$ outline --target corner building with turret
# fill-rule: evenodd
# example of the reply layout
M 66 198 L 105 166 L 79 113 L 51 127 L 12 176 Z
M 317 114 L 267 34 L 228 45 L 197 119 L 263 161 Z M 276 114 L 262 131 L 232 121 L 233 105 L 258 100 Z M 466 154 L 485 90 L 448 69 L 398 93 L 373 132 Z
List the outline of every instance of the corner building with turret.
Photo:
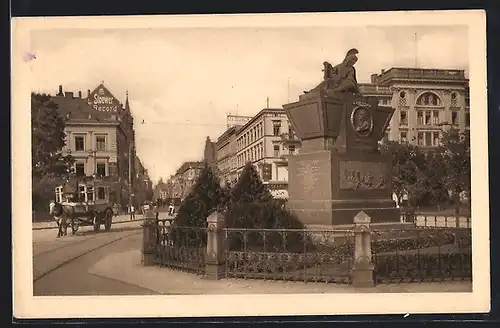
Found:
M 59 92 L 50 98 L 57 104 L 59 113 L 65 120 L 66 145 L 63 149 L 64 154 L 70 154 L 76 159 L 72 169 L 78 177 L 88 179 L 96 178 L 110 182 L 109 196 L 109 201 L 117 204 L 125 211 L 131 196 L 133 205 L 138 206 L 133 198 L 138 186 L 138 176 L 135 169 L 136 157 L 134 144 L 135 143 L 134 120 L 130 110 L 130 106 L 127 91 L 125 104 L 122 103 L 101 83 L 93 91 L 87 90 L 86 97 L 82 96 L 82 92 L 63 92 L 63 86 L 59 86 Z M 129 183 L 133 184 L 129 190 Z

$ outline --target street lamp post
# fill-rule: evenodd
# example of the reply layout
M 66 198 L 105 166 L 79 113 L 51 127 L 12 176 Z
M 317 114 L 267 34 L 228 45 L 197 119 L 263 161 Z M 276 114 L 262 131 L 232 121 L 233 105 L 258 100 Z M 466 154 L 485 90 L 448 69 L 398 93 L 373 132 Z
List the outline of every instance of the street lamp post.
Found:
M 134 193 L 133 195 L 132 180 L 132 171 L 133 157 L 134 143 L 132 140 L 129 144 L 129 155 L 128 153 L 129 161 L 129 168 L 128 177 L 129 187 L 129 204 L 130 220 L 134 219 L 133 218 L 132 208 L 133 204 L 133 199 Z
M 89 150 L 89 157 L 92 157 L 93 159 L 93 176 L 95 179 L 97 172 L 96 172 L 97 170 L 97 150 L 95 149 L 91 150 Z

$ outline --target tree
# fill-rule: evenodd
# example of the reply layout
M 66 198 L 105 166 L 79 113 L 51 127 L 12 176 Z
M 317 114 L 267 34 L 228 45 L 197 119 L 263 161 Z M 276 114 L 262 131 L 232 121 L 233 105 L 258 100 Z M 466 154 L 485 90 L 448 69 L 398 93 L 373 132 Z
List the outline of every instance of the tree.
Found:
M 227 207 L 226 218 L 226 226 L 230 228 L 257 229 L 303 229 L 304 225 L 299 221 L 297 217 L 287 210 L 278 202 L 274 199 L 261 181 L 259 176 L 252 163 L 247 163 L 244 168 L 240 178 L 231 190 L 229 203 Z M 303 249 L 302 239 L 304 236 L 299 233 L 288 232 L 285 237 L 277 233 L 267 233 L 265 239 L 263 234 L 256 231 L 248 231 L 244 239 L 242 234 L 232 234 L 227 242 L 230 249 L 241 249 L 244 244 L 248 247 L 256 250 L 261 249 L 266 245 L 267 252 L 272 249 L 278 250 L 286 247 L 288 251 L 297 251 Z
M 62 149 L 65 144 L 65 138 L 66 136 L 64 132 L 65 122 L 58 112 L 56 103 L 52 102 L 49 95 L 31 93 L 31 100 L 32 149 L 32 209 L 35 211 L 47 211 L 46 207 L 49 200 L 54 198 L 54 188 L 65 180 L 72 173 L 71 167 L 75 159 L 70 155 L 63 156 Z
M 206 227 L 206 218 L 215 211 L 223 211 L 227 197 L 223 188 L 221 187 L 219 179 L 210 166 L 206 164 L 203 169 L 202 169 L 196 182 L 189 194 L 185 198 L 180 207 L 174 224 L 178 226 L 201 227 Z
M 74 161 L 73 157 L 70 155 L 63 156 L 62 149 L 65 145 L 65 140 L 66 136 L 64 130 L 65 122 L 58 112 L 56 103 L 52 102 L 49 95 L 31 93 L 31 114 L 32 136 L 32 170 L 33 180 L 35 183 L 48 176 L 64 177 L 69 175 L 71 166 Z
M 443 177 L 442 182 L 445 187 L 449 192 L 452 200 L 455 206 L 455 214 L 458 215 L 460 207 L 460 193 L 465 192 L 468 197 L 467 197 L 470 201 L 471 189 L 471 172 L 470 149 L 470 135 L 469 131 L 461 132 L 458 129 L 452 128 L 443 133 L 441 140 L 441 149 L 445 173 Z
M 425 170 L 425 157 L 418 147 L 409 144 L 390 141 L 385 144 L 381 150 L 384 154 L 388 154 L 392 157 L 393 173 L 393 189 L 400 199 L 403 194 L 408 194 L 409 198 L 414 204 L 418 204 L 428 189 L 427 176 Z
M 273 198 L 261 181 L 259 176 L 255 168 L 251 162 L 247 162 L 245 166 L 240 177 L 231 190 L 230 197 L 231 195 L 231 202 L 239 202 L 248 203 L 256 201 L 268 201 Z

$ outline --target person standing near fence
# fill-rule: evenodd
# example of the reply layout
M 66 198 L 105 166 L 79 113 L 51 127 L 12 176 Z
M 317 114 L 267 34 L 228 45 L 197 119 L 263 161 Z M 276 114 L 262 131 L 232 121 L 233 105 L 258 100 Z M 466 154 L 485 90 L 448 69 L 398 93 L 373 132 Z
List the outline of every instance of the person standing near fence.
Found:
M 133 205 L 130 207 L 130 216 L 131 220 L 135 219 L 135 209 Z

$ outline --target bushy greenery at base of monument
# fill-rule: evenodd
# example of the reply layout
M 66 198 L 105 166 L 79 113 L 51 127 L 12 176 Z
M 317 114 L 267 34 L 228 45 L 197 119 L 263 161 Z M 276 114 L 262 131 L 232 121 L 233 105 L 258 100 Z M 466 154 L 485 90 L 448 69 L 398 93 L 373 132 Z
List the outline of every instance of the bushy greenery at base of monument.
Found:
M 179 209 L 174 223 L 178 226 L 201 227 L 206 227 L 207 224 L 206 219 L 212 212 L 221 210 L 224 208 L 227 197 L 225 192 L 221 186 L 219 179 L 210 166 L 205 165 L 190 193 L 186 196 Z
M 227 195 L 224 189 L 221 187 L 219 179 L 210 166 L 205 165 L 200 174 L 191 191 L 182 202 L 175 219 L 169 237 L 181 246 L 199 245 L 201 246 L 206 245 L 206 234 L 201 234 L 195 230 L 185 229 L 182 227 L 205 228 L 207 225 L 207 217 L 215 211 L 223 211 L 227 200 Z
M 175 221 L 175 226 L 194 227 L 206 227 L 206 218 L 215 211 L 223 213 L 225 217 L 225 227 L 241 229 L 304 229 L 303 225 L 296 216 L 283 207 L 281 203 L 274 199 L 261 181 L 253 165 L 249 162 L 245 167 L 237 183 L 231 188 L 226 189 L 221 187 L 219 178 L 208 165 L 203 168 L 191 192 L 182 202 Z M 262 234 L 246 233 L 244 238 L 240 232 L 228 236 L 228 247 L 232 249 L 253 248 L 264 248 L 264 238 Z M 289 232 L 285 238 L 276 234 L 269 234 L 265 241 L 266 249 L 284 250 L 286 244 L 286 251 L 292 251 L 293 245 L 299 245 L 298 241 L 302 238 L 302 234 Z
M 247 163 L 244 168 L 239 180 L 231 190 L 227 210 L 225 214 L 226 224 L 227 228 L 250 229 L 303 229 L 304 225 L 300 222 L 298 218 L 290 212 L 279 202 L 274 199 L 261 181 L 257 172 L 251 163 Z M 268 251 L 277 250 L 292 252 L 299 251 L 298 246 L 303 235 L 299 233 L 287 233 L 286 237 L 275 233 L 266 233 L 265 238 L 263 233 L 245 232 L 246 241 L 241 233 L 233 234 L 228 239 L 228 249 L 259 249 Z

